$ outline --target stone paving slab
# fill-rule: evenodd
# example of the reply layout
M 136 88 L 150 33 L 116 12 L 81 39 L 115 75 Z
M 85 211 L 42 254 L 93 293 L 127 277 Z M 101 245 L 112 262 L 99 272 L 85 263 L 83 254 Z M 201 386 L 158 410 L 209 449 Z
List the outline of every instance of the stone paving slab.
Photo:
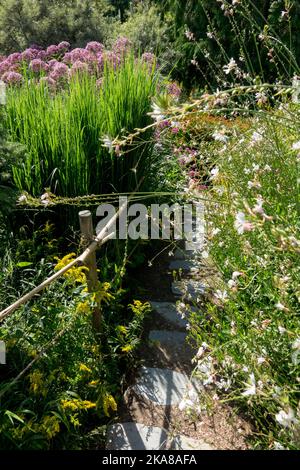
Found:
M 165 320 L 170 323 L 178 327 L 182 328 L 186 328 L 186 327 L 188 323 L 186 319 L 182 318 L 177 306 L 176 303 L 166 302 L 151 302 L 151 305 L 153 309 L 154 310 Z
M 185 279 L 180 281 L 176 281 L 172 283 L 172 292 L 175 296 L 179 297 L 183 297 L 185 296 L 188 300 L 192 300 L 197 301 L 198 298 L 206 292 L 206 287 L 198 281 L 188 280 Z
M 146 426 L 142 424 L 131 422 L 126 423 L 114 424 L 108 427 L 108 429 L 106 449 L 111 450 L 156 450 L 165 449 L 167 438 L 167 432 L 162 428 L 151 426 Z
M 187 260 L 181 259 L 183 260 L 177 260 L 171 261 L 170 266 L 169 264 L 169 269 L 174 270 L 181 270 L 186 271 L 195 272 L 199 271 L 200 268 L 199 263 L 193 260 L 191 260 L 185 259 Z
M 186 250 L 182 248 L 177 248 L 174 253 L 174 260 L 186 260 L 191 259 L 190 256 L 190 254 L 186 252 Z
M 181 436 L 179 435 L 174 438 L 171 442 L 169 449 L 172 450 L 213 450 L 213 449 L 209 444 L 204 441 L 200 440 L 196 440 L 185 436 Z
M 204 246 L 204 239 L 201 241 L 189 241 L 185 242 L 185 250 L 188 252 L 199 252 L 203 250 Z
M 179 405 L 187 391 L 192 387 L 196 389 L 197 387 L 195 382 L 191 382 L 187 375 L 167 369 L 163 369 L 142 367 L 140 371 L 140 375 L 136 383 L 132 388 L 135 393 L 145 398 L 158 405 L 167 406 L 174 406 Z
M 157 341 L 163 345 L 168 344 L 166 345 L 171 345 L 175 348 L 181 348 L 185 345 L 187 334 L 182 332 L 173 331 L 167 330 L 152 330 L 149 334 L 149 340 L 153 341 Z

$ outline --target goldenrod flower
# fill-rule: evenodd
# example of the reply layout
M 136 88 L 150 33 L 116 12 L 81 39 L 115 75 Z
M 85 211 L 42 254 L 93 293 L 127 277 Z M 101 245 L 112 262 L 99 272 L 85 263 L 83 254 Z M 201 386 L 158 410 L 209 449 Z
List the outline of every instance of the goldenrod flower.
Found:
M 103 399 L 103 408 L 104 414 L 108 417 L 110 417 L 109 410 L 110 409 L 115 412 L 116 410 L 117 412 L 117 404 L 115 400 L 112 395 L 108 394 L 106 394 Z
M 125 346 L 121 348 L 122 352 L 127 353 L 133 350 L 133 346 L 130 344 L 129 344 L 125 345 Z
M 45 381 L 43 375 L 40 371 L 34 371 L 29 375 L 30 385 L 30 391 L 35 394 L 39 394 L 45 396 L 47 395 L 47 389 L 45 386 Z
M 80 371 L 89 373 L 93 373 L 91 372 L 93 371 L 84 364 L 80 364 L 79 368 L 80 370 Z
M 57 417 L 55 416 L 44 416 L 42 422 L 41 426 L 41 430 L 47 435 L 48 439 L 52 439 L 60 430 L 60 422 L 59 422 Z

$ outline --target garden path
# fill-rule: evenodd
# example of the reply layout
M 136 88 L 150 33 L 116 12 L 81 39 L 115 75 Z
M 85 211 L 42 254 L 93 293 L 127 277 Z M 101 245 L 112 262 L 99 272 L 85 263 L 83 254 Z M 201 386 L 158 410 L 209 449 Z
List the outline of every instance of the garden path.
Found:
M 186 242 L 184 249 L 177 248 L 171 262 L 156 277 L 154 293 L 158 298 L 151 301 L 153 312 L 142 351 L 144 364 L 140 369 L 135 381 L 127 390 L 124 397 L 124 409 L 121 415 L 121 422 L 109 425 L 107 437 L 107 450 L 180 450 L 247 449 L 244 438 L 248 428 L 241 419 L 235 416 L 230 409 L 218 405 L 209 416 L 206 412 L 196 419 L 186 414 L 180 405 L 185 400 L 203 391 L 202 385 L 199 379 L 191 378 L 193 367 L 192 360 L 196 353 L 195 348 L 186 341 L 188 325 L 188 318 L 194 308 L 191 304 L 198 304 L 205 291 L 207 284 L 203 282 L 201 254 L 204 242 L 204 230 L 200 230 L 200 236 L 191 243 Z M 169 286 L 166 294 L 163 287 L 168 276 L 167 272 L 172 274 L 176 273 L 180 280 L 175 281 L 169 278 Z M 200 214 L 199 226 L 204 227 L 204 209 Z

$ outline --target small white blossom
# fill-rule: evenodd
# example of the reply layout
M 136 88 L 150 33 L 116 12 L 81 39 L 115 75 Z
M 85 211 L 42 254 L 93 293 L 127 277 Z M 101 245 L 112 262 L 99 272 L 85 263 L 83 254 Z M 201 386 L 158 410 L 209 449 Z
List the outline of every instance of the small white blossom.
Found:
M 242 394 L 244 396 L 251 396 L 256 395 L 256 382 L 255 377 L 253 373 L 251 373 L 249 379 L 249 383 L 245 390 Z
M 283 427 L 287 428 L 291 427 L 292 424 L 296 424 L 299 422 L 298 421 L 295 416 L 295 413 L 293 409 L 289 407 L 287 411 L 287 412 L 283 410 L 280 410 L 275 416 L 276 421 Z
M 223 68 L 224 71 L 226 75 L 228 75 L 232 72 L 234 72 L 238 70 L 238 66 L 236 62 L 232 57 L 230 61 L 227 65 L 226 64 Z
M 296 151 L 300 150 L 300 141 L 299 141 L 295 143 L 294 143 L 292 147 L 292 149 Z
M 236 216 L 235 224 L 234 225 L 236 229 L 239 234 L 243 234 L 244 232 L 248 232 L 253 230 L 254 227 L 253 224 L 247 221 L 246 218 L 245 214 L 242 212 L 238 212 Z
M 219 169 L 220 168 L 216 167 L 212 169 L 210 173 L 211 175 L 210 180 L 213 180 L 217 178 L 219 174 Z

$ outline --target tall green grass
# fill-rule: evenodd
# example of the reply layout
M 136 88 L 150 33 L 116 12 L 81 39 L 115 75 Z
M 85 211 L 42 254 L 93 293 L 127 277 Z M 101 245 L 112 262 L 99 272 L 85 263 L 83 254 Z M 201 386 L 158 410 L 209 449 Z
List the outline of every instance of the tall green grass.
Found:
M 13 172 L 15 183 L 19 189 L 24 190 L 34 196 L 41 195 L 47 187 L 55 194 L 72 197 L 89 194 L 99 194 L 105 192 L 121 192 L 132 191 L 140 179 L 144 176 L 144 188 L 151 189 L 151 169 L 154 164 L 152 149 L 152 144 L 146 144 L 140 147 L 135 146 L 131 149 L 122 149 L 123 154 L 119 157 L 115 151 L 103 146 L 103 137 L 108 136 L 111 140 L 125 132 L 149 124 L 151 118 L 147 115 L 151 107 L 151 98 L 155 94 L 156 80 L 154 69 L 149 71 L 149 66 L 130 56 L 115 70 L 112 65 L 105 64 L 102 86 L 98 87 L 95 76 L 85 73 L 72 78 L 67 88 L 53 93 L 45 84 L 37 84 L 31 81 L 19 88 L 11 88 L 8 92 L 8 123 L 13 139 L 27 145 L 27 158 L 21 168 L 15 168 Z M 149 134 L 144 139 L 150 141 Z

